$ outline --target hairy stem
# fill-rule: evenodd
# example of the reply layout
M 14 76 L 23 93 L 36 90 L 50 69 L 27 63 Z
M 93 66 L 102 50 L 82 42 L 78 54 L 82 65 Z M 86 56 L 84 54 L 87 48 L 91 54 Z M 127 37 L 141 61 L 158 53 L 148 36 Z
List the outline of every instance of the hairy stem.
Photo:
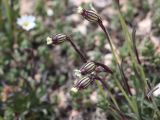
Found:
M 70 43 L 74 49 L 79 55 L 83 61 L 84 62 L 86 63 L 87 62 L 87 58 L 85 56 L 77 47 L 71 39 L 70 37 L 67 37 L 67 39 Z

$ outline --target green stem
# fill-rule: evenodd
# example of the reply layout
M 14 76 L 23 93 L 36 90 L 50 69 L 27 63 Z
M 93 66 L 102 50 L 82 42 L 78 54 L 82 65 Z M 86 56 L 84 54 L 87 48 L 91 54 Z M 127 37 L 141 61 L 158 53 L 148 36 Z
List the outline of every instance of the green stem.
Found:
M 10 14 L 10 12 L 9 1 L 7 0 L 3 0 L 4 5 L 6 12 L 7 17 L 10 28 L 12 24 L 11 12 Z
M 96 80 L 96 84 L 97 84 L 99 90 L 103 96 L 107 99 L 106 95 L 101 84 L 100 84 L 98 80 Z M 120 109 L 116 100 L 110 91 L 108 90 L 109 95 L 111 98 L 111 99 L 118 110 L 120 110 Z
M 103 85 L 108 91 L 109 95 L 111 98 L 113 102 L 119 111 L 120 109 L 116 100 L 110 91 L 109 88 L 105 83 L 100 77 L 96 76 L 95 78 L 96 80 L 97 78 L 96 83 L 100 91 L 101 88 L 101 91 L 103 91 L 103 93 L 102 95 L 105 94 L 104 90 L 102 86 Z M 98 81 L 98 80 L 103 84 L 101 86 L 99 82 Z M 102 92 L 101 92 L 101 93 L 102 93 Z
M 107 97 L 104 91 L 102 86 L 99 82 L 98 80 L 95 80 L 97 85 L 100 92 L 103 96 L 104 98 L 108 98 Z
M 160 118 L 160 111 L 157 106 L 154 99 L 152 99 L 152 102 L 155 108 L 156 108 L 155 112 L 156 112 L 159 118 Z
M 121 118 L 120 120 L 129 120 L 125 117 L 125 115 L 122 113 L 123 112 L 115 108 L 114 106 L 111 106 L 110 109 L 116 113 L 117 112 L 120 115 L 120 118 Z M 119 120 L 119 119 L 118 120 Z
M 120 73 L 121 74 L 125 89 L 129 92 L 127 93 L 131 95 L 130 87 L 129 87 L 128 83 L 125 78 L 121 69 L 121 65 L 120 67 L 121 62 L 119 57 L 114 48 L 113 45 L 111 38 L 108 32 L 105 28 L 101 20 L 99 19 L 98 23 L 99 25 L 102 29 L 106 36 L 108 41 L 111 48 L 111 50 L 113 54 L 114 59 L 118 66 Z
M 135 70 L 139 73 L 140 71 L 140 79 L 139 77 L 140 81 L 144 84 L 142 85 L 143 87 L 144 93 L 146 91 L 147 83 L 143 68 L 141 67 L 139 63 L 138 64 L 135 56 L 132 50 L 134 49 L 133 44 L 131 40 L 132 39 L 126 24 L 122 15 L 121 14 L 120 10 L 118 15 L 122 26 L 122 27 L 125 37 L 125 39 L 128 45 L 128 49 L 131 57 L 132 64 Z
M 103 80 L 100 80 L 103 85 L 108 90 L 109 96 L 110 96 L 112 101 L 112 100 L 117 109 L 120 110 L 119 106 L 118 106 L 118 104 L 116 100 Z M 101 86 L 101 87 L 103 87 Z M 102 88 L 103 89 L 103 88 Z M 103 91 L 104 91 L 104 90 Z
M 95 80 L 96 83 L 100 92 L 107 101 L 107 97 L 104 91 L 102 86 L 99 82 L 98 80 Z M 111 93 L 109 92 L 111 98 L 113 102 L 117 108 L 119 110 L 121 109 L 119 108 L 117 103 L 115 99 Z M 117 111 L 114 112 L 114 113 L 115 114 Z M 113 110 L 113 109 L 112 108 L 112 110 Z M 118 113 L 117 112 L 117 114 L 118 114 Z
M 104 91 L 102 85 L 98 82 L 100 81 L 96 80 L 96 83 L 100 92 L 103 96 L 103 97 L 107 99 L 107 97 Z M 115 113 L 118 111 L 120 111 L 120 109 L 116 100 L 110 91 L 108 89 L 108 92 L 112 100 L 116 107 L 115 109 L 117 109 L 117 111 Z M 119 113 L 122 118 L 122 116 L 125 117 L 123 115 Z M 112 108 L 111 106 L 112 110 L 115 110 Z
M 139 119 L 141 118 L 139 114 L 137 105 L 134 99 L 134 102 L 133 100 L 129 100 L 131 99 L 129 98 L 124 90 L 118 80 L 116 80 L 116 83 L 120 89 L 122 93 L 128 102 L 130 107 L 135 114 L 136 114 Z
M 2 2 L 4 6 L 7 19 L 8 24 L 8 28 L 6 30 L 8 35 L 7 35 L 9 40 L 12 42 L 10 42 L 10 46 L 12 49 L 12 45 L 14 40 L 13 30 L 14 32 L 13 27 L 12 16 L 11 12 L 11 8 L 9 4 L 9 0 L 2 0 Z M 13 13 L 13 12 L 12 11 L 12 13 Z
M 117 64 L 122 77 L 122 80 L 125 80 L 123 81 L 126 88 L 126 91 L 127 89 L 129 94 L 130 92 L 129 91 L 129 87 L 127 87 L 128 85 L 127 80 L 126 82 L 122 73 L 120 65 L 121 63 L 119 58 L 118 55 L 114 49 L 113 44 L 111 40 L 110 36 L 107 30 L 105 29 L 103 24 L 102 21 L 100 21 L 98 22 L 100 26 L 105 33 L 108 41 L 110 45 L 113 55 L 114 58 Z M 116 82 L 123 95 L 124 95 L 130 106 L 133 111 L 137 116 L 139 119 L 140 117 L 138 112 L 138 108 L 136 102 L 137 101 L 130 100 L 130 99 L 122 87 L 122 86 L 118 80 L 116 80 Z

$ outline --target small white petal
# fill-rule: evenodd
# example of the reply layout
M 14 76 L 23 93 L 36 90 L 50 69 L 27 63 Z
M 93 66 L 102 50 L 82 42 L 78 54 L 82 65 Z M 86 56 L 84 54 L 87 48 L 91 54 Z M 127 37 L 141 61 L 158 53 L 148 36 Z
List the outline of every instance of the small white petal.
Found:
M 20 18 L 17 19 L 17 24 L 21 26 L 22 26 L 22 25 L 24 21 Z
M 83 11 L 83 9 L 80 5 L 77 9 L 77 13 L 81 14 Z
M 153 96 L 157 97 L 158 96 L 160 95 L 160 83 L 156 85 L 153 89 Z M 154 90 L 155 88 L 155 92 Z
M 33 29 L 36 25 L 33 21 L 32 23 L 30 23 L 28 27 L 30 28 L 28 29 Z
M 53 44 L 52 43 L 52 38 L 48 37 L 47 36 L 46 42 L 47 40 L 47 45 Z
M 81 72 L 81 71 L 76 69 L 75 71 L 74 69 L 74 77 L 78 79 L 82 77 Z
M 78 91 L 78 89 L 74 87 L 72 89 L 71 87 L 71 92 L 77 93 Z
M 53 10 L 50 8 L 48 8 L 47 11 L 47 15 L 49 16 L 53 16 L 54 14 Z
M 28 21 L 33 22 L 35 21 L 35 17 L 33 16 L 28 16 Z

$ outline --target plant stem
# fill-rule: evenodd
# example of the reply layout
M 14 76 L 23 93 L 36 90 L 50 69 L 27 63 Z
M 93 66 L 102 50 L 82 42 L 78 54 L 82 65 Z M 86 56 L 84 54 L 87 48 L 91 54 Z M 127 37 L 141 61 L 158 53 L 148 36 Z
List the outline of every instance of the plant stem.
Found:
M 110 46 L 114 57 L 116 62 L 119 64 L 121 63 L 120 61 L 120 57 L 119 59 L 118 55 L 114 49 L 113 44 L 110 37 L 108 32 L 105 28 L 101 20 L 99 19 L 98 23 L 101 28 L 105 34 Z
M 113 71 L 107 66 L 101 63 L 94 61 L 93 61 L 97 66 L 101 66 L 108 74 L 108 72 L 112 74 L 113 74 Z
M 123 65 L 123 60 L 120 67 L 121 71 L 121 75 L 122 73 L 121 77 L 122 75 L 125 82 L 126 81 L 125 83 L 127 88 L 129 91 L 128 91 L 131 96 L 132 96 L 132 95 L 129 85 L 126 83 L 128 83 L 128 79 L 125 74 L 123 68 L 122 63 Z
M 136 114 L 139 119 L 141 119 L 140 115 L 139 114 L 137 104 L 136 105 L 135 100 L 133 101 L 128 97 L 130 96 L 127 96 L 126 92 L 124 90 L 118 80 L 116 80 L 116 82 L 122 93 L 128 102 L 130 107 L 131 107 L 132 111 Z
M 120 114 L 121 120 L 128 120 L 122 112 L 112 105 L 111 105 L 110 109 L 114 111 L 115 111 Z
M 133 47 L 136 57 L 137 61 L 141 66 L 141 60 L 140 62 L 138 51 L 136 45 L 136 30 L 134 26 L 132 34 Z
M 160 118 L 160 111 L 157 106 L 154 99 L 152 99 L 152 102 L 155 108 L 156 108 L 155 112 L 156 112 L 159 118 Z
M 9 0 L 2 0 L 2 2 L 4 6 L 7 19 L 8 25 L 9 25 L 9 29 L 6 29 L 8 33 L 8 38 L 9 38 L 11 42 L 10 42 L 12 46 L 14 38 L 13 32 L 14 34 L 13 30 L 14 32 L 13 27 L 12 16 L 11 12 L 11 8 L 9 4 Z
M 8 21 L 10 28 L 12 24 L 11 12 L 10 11 L 9 0 L 3 0 L 5 8 Z
M 98 80 L 95 80 L 97 85 L 100 92 L 103 96 L 105 99 L 107 97 L 103 89 L 102 84 L 101 86 Z
M 123 114 L 123 113 L 120 112 L 120 109 L 117 103 L 117 102 L 113 96 L 112 93 L 110 93 L 109 89 L 108 92 L 112 100 L 116 107 L 113 106 L 113 104 L 110 108 L 110 109 L 116 111 L 119 115 L 120 113 L 120 115 L 122 119 L 123 120 L 127 120 Z M 96 80 L 96 85 L 97 83 L 98 88 L 102 95 L 106 98 L 106 95 L 103 89 L 102 85 L 101 86 L 98 80 Z M 105 85 L 106 89 L 107 87 L 104 83 L 104 81 L 102 84 Z M 100 78 L 99 80 L 102 82 L 102 81 Z
M 132 50 L 133 48 L 133 43 L 131 41 L 132 39 L 126 24 L 120 10 L 119 11 L 118 15 L 122 26 L 122 27 L 125 37 L 125 39 L 128 44 L 128 49 L 131 57 L 132 65 L 136 72 L 139 73 L 140 73 L 140 79 L 139 77 L 140 81 L 141 82 L 144 84 L 142 84 L 144 92 L 145 93 L 146 93 L 146 89 L 147 85 L 146 79 L 143 68 L 141 68 L 143 67 L 139 65 L 141 64 L 137 64 L 137 61 L 134 54 Z M 142 83 L 138 83 L 140 84 Z
M 101 20 L 99 19 L 98 23 L 99 25 L 102 29 L 106 36 L 110 46 L 115 60 L 117 64 L 122 77 L 122 78 L 125 88 L 128 92 L 128 94 L 132 95 L 130 89 L 130 88 L 127 81 L 126 80 L 121 69 L 120 64 L 121 64 L 120 59 L 118 55 L 114 49 L 113 44 L 111 40 L 110 36 L 108 32 L 105 28 Z
M 120 109 L 116 100 L 112 94 L 109 90 L 109 88 L 101 78 L 97 76 L 95 76 L 95 79 L 99 80 L 106 89 L 107 89 L 110 96 L 117 109 L 120 110 Z M 103 90 L 103 95 L 105 93 L 102 86 L 100 86 L 101 88 L 98 87 L 98 88 Z M 96 82 L 97 86 L 101 85 L 98 83 L 98 84 Z
M 71 39 L 70 37 L 67 37 L 67 39 L 70 43 L 74 49 L 79 55 L 83 61 L 84 62 L 86 63 L 87 62 L 87 58 L 85 56 L 77 47 Z

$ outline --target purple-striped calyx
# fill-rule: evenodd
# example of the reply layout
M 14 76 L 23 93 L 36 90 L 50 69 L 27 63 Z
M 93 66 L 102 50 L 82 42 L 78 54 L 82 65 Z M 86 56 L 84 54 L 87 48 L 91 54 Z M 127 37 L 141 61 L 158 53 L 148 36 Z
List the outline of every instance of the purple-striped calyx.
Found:
M 63 34 L 56 34 L 56 35 L 51 37 L 47 37 L 46 42 L 47 40 L 47 45 L 55 44 L 54 45 L 60 44 L 65 41 L 67 40 L 67 36 Z
M 90 61 L 90 62 L 85 63 L 80 69 L 81 74 L 84 75 L 88 74 L 94 71 L 96 68 L 97 67 L 94 62 Z
M 84 89 L 88 87 L 91 83 L 93 81 L 89 76 L 85 76 L 80 79 L 77 79 L 74 84 L 74 88 L 77 88 L 77 90 Z
M 82 15 L 85 19 L 91 22 L 97 22 L 101 19 L 99 15 L 98 17 L 98 15 L 95 11 L 91 10 L 87 10 L 81 7 L 78 7 L 77 12 Z

